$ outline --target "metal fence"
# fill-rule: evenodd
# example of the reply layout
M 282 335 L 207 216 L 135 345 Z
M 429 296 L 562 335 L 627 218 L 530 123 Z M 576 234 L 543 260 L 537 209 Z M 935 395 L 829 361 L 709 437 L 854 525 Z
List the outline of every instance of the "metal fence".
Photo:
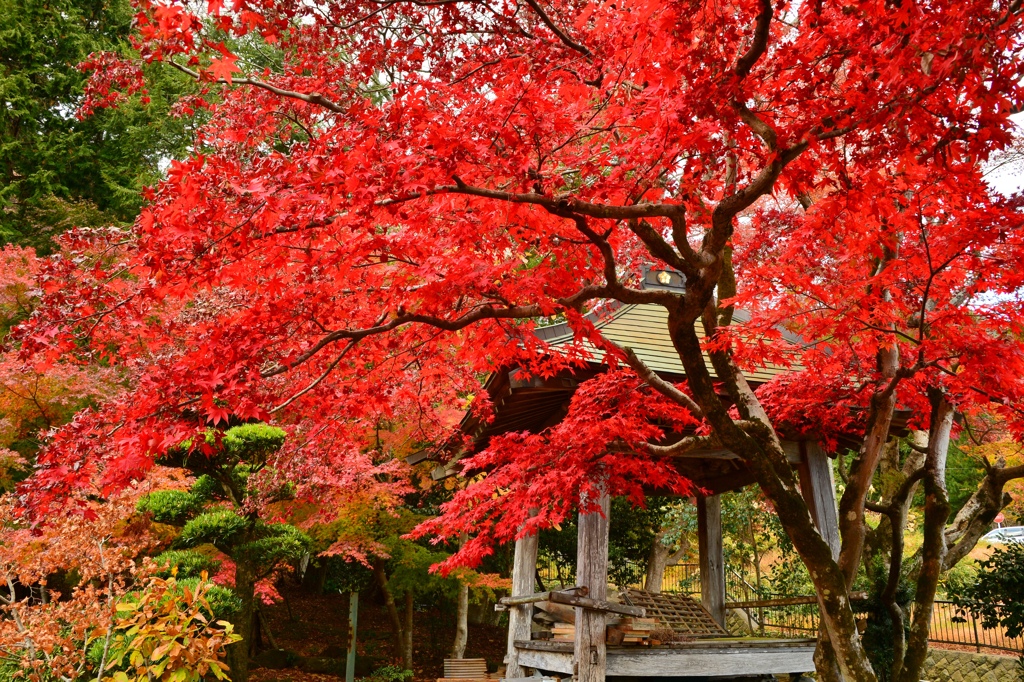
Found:
M 960 613 L 953 602 L 942 600 L 935 600 L 929 635 L 930 642 L 948 645 L 955 645 L 972 648 L 979 652 L 985 650 L 1024 653 L 1024 637 L 1009 638 L 1003 628 L 986 629 L 971 613 Z

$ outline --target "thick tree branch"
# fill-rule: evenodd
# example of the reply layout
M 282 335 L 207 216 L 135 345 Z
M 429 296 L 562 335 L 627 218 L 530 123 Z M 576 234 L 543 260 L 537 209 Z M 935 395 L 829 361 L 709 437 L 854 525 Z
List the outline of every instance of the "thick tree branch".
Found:
M 766 51 L 773 11 L 771 0 L 761 0 L 760 4 L 761 10 L 756 19 L 753 39 L 747 51 L 738 58 L 734 71 L 737 77 L 741 80 L 745 78 L 756 63 Z
M 597 204 L 579 200 L 567 194 L 551 196 L 535 193 L 516 193 L 471 186 L 455 177 L 456 184 L 438 186 L 432 189 L 378 201 L 376 205 L 387 206 L 429 196 L 443 194 L 461 194 L 510 202 L 542 206 L 554 214 L 561 215 L 569 213 L 581 215 L 592 218 L 622 220 L 661 217 L 668 218 L 684 215 L 685 207 L 675 204 L 640 204 L 620 206 L 605 204 Z
M 675 269 L 689 276 L 696 276 L 698 272 L 695 264 L 683 258 L 654 228 L 648 221 L 640 219 L 629 219 L 628 223 L 630 231 L 640 238 L 652 255 L 666 263 L 670 267 Z

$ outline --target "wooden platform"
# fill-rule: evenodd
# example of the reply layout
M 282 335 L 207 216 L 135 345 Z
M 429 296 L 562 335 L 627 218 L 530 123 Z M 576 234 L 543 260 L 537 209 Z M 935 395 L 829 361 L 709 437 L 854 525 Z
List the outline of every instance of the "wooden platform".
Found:
M 813 657 L 816 640 L 804 639 L 721 638 L 666 644 L 653 648 L 631 646 L 615 647 L 609 646 L 607 650 L 607 677 L 673 677 L 738 676 L 772 674 L 806 673 L 814 670 Z M 517 640 L 515 644 L 521 665 L 539 670 L 565 674 L 573 674 L 573 642 L 561 642 Z

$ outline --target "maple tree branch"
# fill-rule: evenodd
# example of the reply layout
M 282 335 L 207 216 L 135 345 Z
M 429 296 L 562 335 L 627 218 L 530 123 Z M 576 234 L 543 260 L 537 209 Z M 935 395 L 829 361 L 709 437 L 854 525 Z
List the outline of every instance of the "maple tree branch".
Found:
M 456 177 L 454 185 L 441 185 L 432 189 L 377 201 L 376 206 L 387 206 L 428 196 L 443 194 L 460 194 L 516 203 L 537 205 L 549 209 L 553 214 L 560 215 L 574 213 L 593 218 L 622 220 L 659 217 L 669 218 L 681 216 L 685 211 L 685 206 L 674 204 L 645 204 L 623 205 L 598 204 L 580 200 L 568 195 L 549 196 L 537 193 L 515 193 L 472 186 L 466 184 Z
M 453 320 L 419 313 L 399 313 L 387 323 L 380 322 L 370 327 L 347 330 L 337 330 L 325 335 L 313 346 L 286 363 L 276 365 L 260 372 L 260 377 L 267 378 L 285 372 L 307 361 L 324 348 L 340 340 L 360 341 L 364 338 L 389 332 L 408 324 L 419 323 L 446 331 L 459 331 L 479 321 L 490 319 L 522 319 L 545 316 L 544 309 L 538 304 L 498 307 L 489 304 L 480 306 Z M 558 299 L 554 302 L 563 307 L 575 309 L 587 301 L 599 298 L 615 298 L 612 290 L 605 286 L 587 285 L 571 296 Z M 644 296 L 633 302 L 654 302 L 647 294 L 666 292 L 636 291 Z M 387 313 L 380 318 L 386 320 Z
M 921 467 L 913 471 L 903 482 L 898 490 L 893 496 L 889 504 L 882 504 L 866 500 L 865 505 L 867 509 L 891 517 L 899 513 L 899 506 L 905 503 L 914 485 L 923 479 L 926 472 L 925 468 Z
M 736 110 L 740 117 L 754 132 L 764 143 L 768 150 L 774 152 L 777 147 L 777 135 L 774 129 L 762 119 L 744 103 L 734 99 L 732 106 Z
M 302 396 L 310 392 L 332 373 L 335 368 L 341 361 L 357 344 L 359 340 L 352 340 L 344 348 L 325 370 L 325 371 L 312 382 L 304 388 L 290 397 L 279 405 L 268 411 L 271 415 L 286 407 Z
M 650 387 L 689 410 L 696 419 L 704 419 L 704 412 L 691 397 L 661 377 L 643 362 L 632 348 L 620 346 L 612 341 L 607 342 L 619 349 L 623 354 L 627 363 Z
M 698 266 L 680 255 L 654 228 L 648 221 L 640 219 L 630 219 L 627 224 L 632 232 L 641 239 L 652 255 L 661 260 L 673 268 L 690 276 L 696 276 L 698 272 Z
M 223 78 L 215 79 L 209 82 L 227 85 L 247 85 L 265 90 L 279 96 L 294 99 L 321 106 L 335 113 L 343 113 L 346 109 L 318 93 L 305 93 L 283 89 L 266 82 L 253 78 L 245 77 L 227 79 Z M 200 82 L 203 80 L 201 74 L 168 58 L 167 62 L 173 67 Z
M 537 0 L 525 0 L 546 26 L 558 37 L 560 41 L 572 49 L 588 57 L 592 56 L 591 51 L 583 45 L 575 41 L 569 36 L 563 30 L 559 28 L 541 6 Z
M 770 26 L 773 15 L 771 0 L 760 0 L 761 10 L 756 19 L 753 41 L 748 49 L 737 61 L 734 71 L 737 77 L 741 80 L 745 78 L 759 59 L 766 52 Z
M 574 222 L 578 231 L 582 233 L 593 244 L 598 248 L 604 262 L 603 273 L 608 285 L 613 287 L 619 285 L 614 252 L 607 239 L 589 227 L 589 225 L 585 217 L 576 215 L 568 215 Z
M 721 444 L 717 437 L 711 436 L 689 436 L 683 438 L 676 442 L 669 445 L 646 444 L 646 450 L 651 456 L 666 457 L 681 456 L 702 449 L 711 449 L 720 448 Z
M 702 258 L 691 246 L 687 238 L 687 226 L 685 212 L 679 215 L 670 217 L 673 241 L 677 250 L 684 259 L 698 269 L 709 264 L 706 258 Z

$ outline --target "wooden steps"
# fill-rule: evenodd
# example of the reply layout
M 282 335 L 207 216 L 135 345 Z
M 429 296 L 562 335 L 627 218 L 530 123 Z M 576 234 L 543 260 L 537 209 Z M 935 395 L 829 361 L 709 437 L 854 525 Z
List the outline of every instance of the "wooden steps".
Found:
M 486 660 L 481 658 L 473 659 L 444 659 L 444 677 L 439 678 L 437 682 L 464 682 L 468 681 L 483 682 L 490 682 L 498 677 L 492 677 L 488 674 Z

